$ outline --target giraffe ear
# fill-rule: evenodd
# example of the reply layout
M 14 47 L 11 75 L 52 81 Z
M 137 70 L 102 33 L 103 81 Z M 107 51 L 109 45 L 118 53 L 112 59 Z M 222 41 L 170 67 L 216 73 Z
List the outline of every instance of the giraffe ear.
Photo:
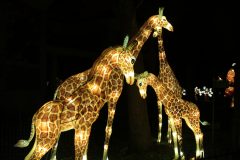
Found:
M 139 74 L 135 73 L 134 74 L 134 78 L 136 81 L 139 77 Z
M 127 50 L 130 51 L 139 43 L 135 40 L 130 44 L 128 45 Z
M 161 19 L 163 15 L 164 7 L 160 7 L 159 10 L 159 18 Z

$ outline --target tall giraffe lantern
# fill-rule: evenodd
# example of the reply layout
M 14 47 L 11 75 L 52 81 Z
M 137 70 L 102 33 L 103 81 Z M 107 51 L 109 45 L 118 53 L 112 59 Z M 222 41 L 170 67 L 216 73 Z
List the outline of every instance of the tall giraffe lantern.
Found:
M 125 46 L 110 47 L 103 51 L 102 53 L 94 63 L 89 75 L 90 79 L 82 86 L 77 89 L 65 100 L 50 101 L 44 104 L 33 116 L 32 121 L 31 133 L 28 140 L 20 140 L 14 145 L 17 147 L 27 147 L 35 134 L 35 142 L 30 152 L 25 158 L 25 160 L 40 160 L 54 145 L 57 141 L 61 133 L 62 132 L 74 129 L 75 131 L 74 139 L 75 153 L 75 160 L 82 160 L 86 159 L 85 153 L 88 142 L 92 124 L 95 122 L 99 115 L 99 113 L 105 103 L 108 103 L 111 108 L 109 116 L 114 114 L 115 105 L 121 93 L 123 76 L 125 76 L 126 82 L 131 85 L 134 83 L 134 72 L 133 68 L 135 59 L 131 52 L 135 44 L 131 44 L 127 47 Z M 107 133 L 111 135 L 111 128 L 107 126 Z M 118 75 L 112 70 L 119 70 L 120 75 Z
M 158 27 L 154 30 L 153 35 L 153 37 L 157 37 L 158 41 L 159 64 L 159 71 L 158 78 L 160 79 L 161 83 L 165 84 L 168 88 L 170 90 L 173 92 L 180 98 L 182 97 L 182 94 L 183 90 L 178 81 L 171 67 L 168 62 L 166 55 L 164 46 L 163 41 L 163 28 L 164 28 L 169 31 L 173 32 L 173 27 L 171 24 L 163 14 L 164 8 L 162 7 L 163 8 L 159 8 L 159 13 L 158 17 L 160 25 L 158 25 L 163 27 Z M 159 143 L 161 142 L 161 138 L 162 118 L 162 105 L 161 101 L 158 101 L 158 115 L 159 123 L 158 128 L 159 126 L 157 142 Z M 172 127 L 168 126 L 168 132 L 167 136 L 168 138 L 168 142 L 171 143 L 172 139 L 171 132 L 171 128 Z M 167 123 L 170 124 L 170 122 Z
M 147 96 L 147 86 L 150 85 L 154 90 L 157 96 L 157 100 L 164 104 L 164 109 L 169 118 L 170 126 L 172 131 L 174 146 L 174 159 L 184 158 L 184 154 L 182 150 L 182 119 L 184 119 L 187 125 L 193 132 L 195 137 L 196 143 L 196 158 L 203 158 L 204 156 L 203 143 L 203 133 L 201 132 L 200 125 L 200 112 L 197 106 L 193 103 L 182 99 L 177 96 L 170 90 L 168 88 L 165 84 L 160 81 L 158 77 L 151 73 L 145 72 L 135 77 L 137 80 L 137 85 L 139 89 L 140 94 L 144 100 Z

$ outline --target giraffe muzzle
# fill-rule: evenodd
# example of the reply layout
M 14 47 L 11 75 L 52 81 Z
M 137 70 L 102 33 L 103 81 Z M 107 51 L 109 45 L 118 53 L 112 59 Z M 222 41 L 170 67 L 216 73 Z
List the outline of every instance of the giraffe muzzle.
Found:
M 145 91 L 140 89 L 140 94 L 143 99 L 144 99 L 148 96 L 147 95 Z
M 128 84 L 133 85 L 135 79 L 134 76 L 134 72 L 131 72 L 125 75 L 126 81 Z
M 174 30 L 172 25 L 170 24 L 169 23 L 166 27 L 169 31 L 173 32 Z

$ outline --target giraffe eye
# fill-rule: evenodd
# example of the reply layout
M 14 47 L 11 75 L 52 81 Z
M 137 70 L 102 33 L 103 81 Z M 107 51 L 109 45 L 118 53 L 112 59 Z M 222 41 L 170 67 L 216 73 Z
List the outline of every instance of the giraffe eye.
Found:
M 142 82 L 141 83 L 140 81 L 139 86 L 142 86 Z
M 134 64 L 136 60 L 134 59 L 136 58 L 132 58 L 131 61 L 132 64 Z

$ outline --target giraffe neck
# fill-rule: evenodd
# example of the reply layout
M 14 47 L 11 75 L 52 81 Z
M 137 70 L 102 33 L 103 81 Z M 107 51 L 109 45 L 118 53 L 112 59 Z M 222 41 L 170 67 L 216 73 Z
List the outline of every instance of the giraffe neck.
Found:
M 149 73 L 148 78 L 148 85 L 152 87 L 154 90 L 158 98 L 159 101 L 160 99 L 164 106 L 165 105 L 167 104 L 167 99 L 171 97 L 168 97 L 172 95 L 171 92 L 172 94 L 171 90 L 168 90 L 165 86 L 160 80 L 158 77 L 153 74 Z
M 163 86 L 161 82 L 158 77 L 151 73 L 150 72 L 147 78 L 147 81 L 148 85 L 152 87 L 156 93 L 157 94 L 159 94 L 159 88 L 164 88 L 161 86 Z
M 109 81 L 111 73 L 116 69 L 120 68 L 119 67 L 118 62 L 119 54 L 120 53 L 111 51 L 106 54 L 102 55 L 101 54 L 101 59 L 99 60 L 93 65 L 92 72 L 91 80 L 89 81 L 88 86 L 94 93 L 95 94 L 99 94 L 103 92 L 106 88 L 105 86 L 108 84 L 105 84 Z
M 159 61 L 160 65 L 159 72 L 159 77 L 160 81 L 168 87 L 168 89 L 175 93 L 178 97 L 182 97 L 182 88 L 179 83 L 172 69 L 167 60 L 167 59 L 164 47 L 163 42 L 162 34 L 161 33 L 158 37 L 158 41 L 159 55 Z
M 158 36 L 158 43 L 159 57 L 160 64 L 161 66 L 161 62 L 166 60 L 166 58 L 164 46 L 163 42 L 162 29 L 161 32 Z
M 146 42 L 150 35 L 153 29 L 154 23 L 156 23 L 153 19 L 154 16 L 151 17 L 142 25 L 137 34 L 134 35 L 131 39 L 129 44 L 135 41 L 137 41 L 137 45 L 133 48 L 133 56 L 134 54 L 135 58 L 137 58 L 139 53 L 145 42 Z

